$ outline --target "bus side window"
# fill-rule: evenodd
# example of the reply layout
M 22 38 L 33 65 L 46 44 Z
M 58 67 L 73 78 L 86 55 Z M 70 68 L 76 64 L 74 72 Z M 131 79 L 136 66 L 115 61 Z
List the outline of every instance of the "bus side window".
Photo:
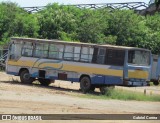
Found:
M 135 58 L 135 51 L 131 50 L 132 51 L 128 51 L 128 63 L 133 63 L 133 62 Z
M 89 47 L 82 47 L 81 54 L 81 56 L 80 61 L 85 62 L 89 62 L 89 64 L 92 60 L 93 54 L 93 48 Z
M 40 43 L 36 43 L 35 45 L 34 56 L 37 57 L 41 57 L 42 55 L 42 50 L 41 52 L 42 46 Z
M 22 49 L 22 56 L 32 56 L 33 54 L 33 43 L 29 42 L 24 42 L 24 45 Z
M 64 55 L 64 59 L 67 60 L 73 60 L 74 46 L 72 46 L 66 45 L 65 48 Z
M 10 59 L 17 60 L 21 57 L 21 54 L 22 42 L 18 42 L 20 43 L 14 43 L 11 45 L 10 54 Z
M 97 63 L 100 64 L 104 64 L 105 58 L 106 49 L 104 48 L 99 48 L 97 59 Z
M 125 51 L 123 50 L 107 49 L 106 51 L 106 55 L 105 64 L 109 65 L 122 66 L 124 65 Z
M 49 58 L 62 59 L 63 59 L 63 57 L 64 45 L 59 45 L 61 44 L 57 45 L 59 44 L 50 44 L 49 51 Z
M 98 48 L 94 48 L 93 56 L 92 59 L 92 63 L 97 63 L 98 50 Z
M 116 58 L 115 56 L 116 60 L 115 64 L 121 66 L 125 65 L 124 64 L 125 54 L 125 50 L 117 50 L 116 53 Z
M 81 47 L 75 46 L 74 49 L 74 61 L 79 61 L 80 59 L 80 53 Z
M 91 64 L 93 56 L 93 50 L 94 50 L 91 46 L 89 49 L 89 61 Z
M 46 58 L 48 57 L 48 51 L 49 45 L 46 43 L 44 43 L 43 46 L 43 57 Z
M 9 59 L 14 59 L 15 46 L 15 44 L 13 42 L 10 46 L 10 50 L 9 48 L 10 52 L 9 51 L 10 55 Z
M 35 46 L 34 56 L 37 57 L 43 57 L 44 58 L 48 57 L 48 44 L 38 43 L 36 43 Z

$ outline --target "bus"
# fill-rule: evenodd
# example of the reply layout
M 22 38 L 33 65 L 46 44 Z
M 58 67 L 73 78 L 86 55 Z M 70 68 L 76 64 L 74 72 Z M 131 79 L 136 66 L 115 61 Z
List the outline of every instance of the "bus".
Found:
M 160 54 L 159 56 L 157 55 L 153 55 L 153 61 L 151 75 L 151 83 L 152 81 L 154 85 L 159 85 L 160 81 Z
M 152 58 L 151 51 L 146 49 L 131 47 L 118 46 L 110 45 L 102 45 L 87 43 L 74 42 L 70 42 L 55 40 L 51 40 L 30 38 L 12 37 L 11 39 L 6 65 L 6 70 L 7 74 L 15 75 L 20 77 L 21 82 L 26 83 L 31 83 L 35 80 L 38 80 L 41 84 L 46 86 L 55 80 L 63 80 L 80 83 L 80 88 L 82 91 L 84 93 L 95 90 L 95 88 L 99 88 L 101 93 L 104 94 L 106 89 L 104 88 L 117 85 L 124 86 L 146 86 L 150 79 L 151 66 Z

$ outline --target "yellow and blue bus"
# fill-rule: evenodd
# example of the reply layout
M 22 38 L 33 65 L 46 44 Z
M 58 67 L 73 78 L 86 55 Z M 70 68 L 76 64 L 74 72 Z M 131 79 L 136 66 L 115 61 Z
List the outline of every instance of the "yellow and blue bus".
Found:
M 80 89 L 85 93 L 91 90 L 94 91 L 95 88 L 100 88 L 101 92 L 104 92 L 104 88 L 107 87 L 116 85 L 125 86 L 145 86 L 150 79 L 152 56 L 150 50 L 139 48 L 108 45 L 102 45 L 86 43 L 69 42 L 56 40 L 51 40 L 41 39 L 13 37 L 10 43 L 6 65 L 6 72 L 16 76 L 20 76 L 21 82 L 26 83 L 31 83 L 37 79 L 43 85 L 48 85 L 54 80 L 65 80 L 73 82 L 80 82 Z

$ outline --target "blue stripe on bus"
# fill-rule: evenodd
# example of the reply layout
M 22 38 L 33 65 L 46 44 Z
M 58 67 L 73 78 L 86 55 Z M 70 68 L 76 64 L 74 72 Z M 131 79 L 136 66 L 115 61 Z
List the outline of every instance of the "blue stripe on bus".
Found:
M 17 76 L 19 74 L 17 72 L 13 72 L 7 71 L 7 74 L 13 75 Z
M 114 76 L 110 76 L 96 75 L 98 76 L 91 77 L 91 84 L 117 84 L 118 85 L 123 84 L 123 81 L 121 77 Z M 47 79 L 58 80 L 58 76 L 50 76 L 46 75 L 45 78 Z M 68 81 L 77 82 L 79 82 L 79 78 L 67 78 Z M 35 77 L 34 78 L 38 77 L 38 72 L 36 72 L 32 74 L 31 77 Z
M 39 73 L 38 75 L 38 72 L 34 72 L 36 73 L 32 73 L 31 76 L 31 77 L 35 78 L 38 77 Z
M 91 78 L 91 83 L 94 84 L 107 84 L 105 85 L 109 84 L 112 84 L 119 85 L 123 84 L 123 80 L 122 77 L 112 76 L 104 76 L 98 75 Z

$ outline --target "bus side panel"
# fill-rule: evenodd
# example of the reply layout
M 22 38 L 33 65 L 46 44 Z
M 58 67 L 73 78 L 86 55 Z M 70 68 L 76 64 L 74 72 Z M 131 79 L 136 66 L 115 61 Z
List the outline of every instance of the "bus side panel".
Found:
M 93 77 L 92 78 L 92 84 L 98 84 L 113 85 L 122 85 L 123 83 L 123 67 L 121 66 L 109 66 L 107 67 L 103 70 L 102 68 L 102 72 L 103 71 L 105 71 L 103 75 L 96 75 Z
M 122 85 L 123 83 L 123 78 L 122 77 L 112 76 L 105 76 L 105 84 L 110 85 Z
M 8 65 L 7 64 L 6 71 L 7 75 L 8 74 L 17 76 L 19 72 L 19 67 L 18 66 Z
M 121 78 L 123 77 L 123 67 L 121 66 L 116 66 L 102 65 L 92 64 L 84 63 L 70 62 L 64 61 L 60 63 L 57 64 L 58 66 L 54 66 L 57 65 L 54 63 L 50 64 L 50 62 L 43 65 L 41 60 L 39 61 L 41 65 L 39 66 L 41 70 L 45 70 L 46 72 L 45 78 L 48 79 L 62 79 L 58 77 L 58 74 L 65 74 L 67 75 L 66 80 L 72 81 L 75 82 L 79 82 L 81 75 L 86 75 L 90 76 L 92 85 L 93 84 L 108 84 L 112 85 L 113 84 L 117 84 L 119 85 L 123 83 Z M 32 77 L 38 77 L 38 70 L 34 70 L 33 68 L 34 71 L 32 73 Z M 56 71 L 55 68 L 57 69 Z M 59 69 L 56 68 L 61 68 Z
M 123 80 L 124 68 L 123 66 L 110 66 L 110 69 L 114 70 L 118 70 L 119 72 L 118 73 L 115 71 L 112 72 L 112 75 L 106 75 L 105 78 L 105 84 L 110 85 L 122 85 L 123 84 Z
M 156 76 L 159 81 L 160 77 L 160 55 L 159 55 L 157 68 L 157 73 L 156 71 L 157 75 Z
M 157 63 L 158 59 L 156 55 L 153 55 L 152 65 L 151 72 L 151 80 L 156 80 L 157 78 L 157 74 L 156 70 L 157 72 L 157 68 L 158 66 L 157 67 L 158 63 L 157 65 L 158 61 Z
M 157 65 L 157 62 L 153 61 L 152 70 L 151 75 L 151 79 L 156 79 L 156 75 L 157 77 L 156 73 L 157 74 L 156 72 L 158 63 Z
M 92 77 L 91 80 L 91 84 L 105 84 L 105 76 L 103 75 L 96 75 Z

